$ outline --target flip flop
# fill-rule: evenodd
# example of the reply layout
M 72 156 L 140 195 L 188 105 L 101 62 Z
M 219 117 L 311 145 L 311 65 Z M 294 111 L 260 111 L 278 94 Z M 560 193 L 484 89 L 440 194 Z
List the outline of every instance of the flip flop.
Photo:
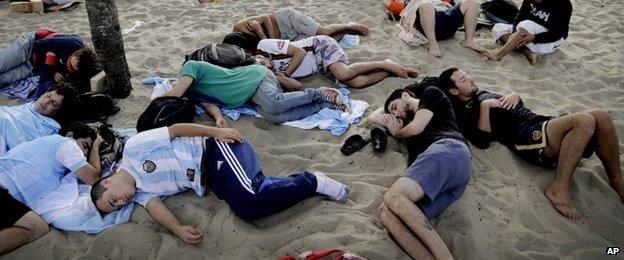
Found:
M 363 148 L 365 146 L 370 142 L 370 138 L 365 138 L 358 134 L 350 136 L 345 142 L 341 148 L 341 153 L 345 155 L 346 156 L 348 156 Z

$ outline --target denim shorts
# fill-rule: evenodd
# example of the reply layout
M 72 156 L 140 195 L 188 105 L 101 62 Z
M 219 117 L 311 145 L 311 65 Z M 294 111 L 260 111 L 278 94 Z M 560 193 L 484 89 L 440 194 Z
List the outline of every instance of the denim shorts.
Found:
M 425 194 L 425 198 L 417 202 L 417 206 L 423 211 L 426 216 L 430 219 L 438 215 L 452 203 L 458 199 L 463 193 L 469 181 L 472 168 L 471 159 L 471 155 L 467 144 L 459 140 L 451 138 L 446 138 L 437 141 L 432 144 L 422 153 L 417 158 L 407 169 L 402 176 L 410 178 L 418 182 L 421 186 Z

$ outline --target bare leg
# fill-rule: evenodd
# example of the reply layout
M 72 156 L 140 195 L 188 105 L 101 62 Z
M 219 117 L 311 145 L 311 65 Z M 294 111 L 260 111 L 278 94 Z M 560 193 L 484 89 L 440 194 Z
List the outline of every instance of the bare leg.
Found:
M 475 0 L 464 0 L 461 4 L 460 9 L 464 16 L 465 38 L 463 45 L 465 47 L 473 50 L 480 53 L 484 51 L 485 49 L 481 47 L 474 42 L 475 36 L 476 25 L 478 14 L 478 5 Z
M 328 68 L 329 72 L 341 82 L 346 82 L 360 75 L 367 74 L 374 71 L 379 70 L 386 71 L 396 76 L 403 77 L 407 77 L 407 70 L 402 66 L 390 60 L 386 60 L 382 61 L 362 62 L 353 63 L 348 65 L 342 62 L 338 62 L 331 64 Z
M 531 65 L 536 65 L 539 60 L 539 55 L 535 53 L 530 50 L 525 46 L 522 47 L 517 49 L 517 51 L 521 52 L 527 59 Z M 512 34 L 503 34 L 499 39 L 503 44 L 507 42 Z
M 0 251 L 0 255 L 7 253 L 23 245 L 36 240 L 48 233 L 49 231 L 48 225 L 33 211 L 29 211 L 16 222 L 14 226 L 0 230 Z
M 347 33 L 353 33 L 366 36 L 370 34 L 369 28 L 365 25 L 357 23 L 350 23 L 346 24 L 332 24 L 319 27 L 317 31 L 316 35 L 326 35 L 331 36 L 335 39 L 334 35 L 342 34 L 343 35 Z M 341 39 L 336 39 L 339 40 Z
M 442 239 L 435 230 L 421 210 L 413 203 L 420 200 L 424 197 L 424 192 L 418 182 L 409 178 L 401 177 L 390 188 L 384 196 L 384 203 L 398 218 L 402 220 L 411 231 L 429 250 L 436 259 L 452 259 L 452 255 Z
M 418 9 L 420 17 L 420 22 L 423 30 L 428 41 L 428 50 L 430 55 L 439 59 L 442 55 L 435 35 L 435 9 L 432 3 L 422 3 Z
M 528 33 L 523 27 L 519 27 L 516 33 L 512 34 L 507 41 L 504 46 L 495 51 L 491 50 L 486 50 L 483 52 L 486 57 L 491 60 L 498 61 L 506 55 L 512 51 L 516 49 L 521 39 L 525 37 Z
M 388 230 L 392 235 L 402 249 L 409 255 L 414 259 L 433 259 L 433 255 L 399 218 L 395 214 L 384 205 L 382 205 L 380 216 L 381 222 Z
M 592 115 L 586 112 L 581 112 L 556 118 L 549 121 L 547 127 L 547 137 L 548 143 L 544 153 L 550 157 L 558 157 L 558 163 L 554 179 L 545 192 L 546 197 L 551 201 L 553 205 L 561 214 L 570 219 L 575 221 L 581 218 L 580 213 L 575 209 L 570 192 L 570 187 L 573 173 L 581 159 L 583 151 L 594 133 L 596 122 Z
M 614 125 L 610 115 L 606 111 L 597 109 L 588 111 L 594 118 L 596 122 L 596 128 L 594 134 L 596 142 L 596 154 L 600 159 L 609 178 L 609 182 L 611 186 L 618 194 L 624 204 L 624 183 L 621 172 L 619 153 L 619 143 L 617 134 L 615 131 Z
M 344 82 L 343 83 L 350 87 L 355 88 L 364 88 L 375 84 L 390 76 L 390 73 L 389 73 L 385 71 L 376 71 L 378 72 L 373 72 L 368 74 L 360 75 L 348 81 Z

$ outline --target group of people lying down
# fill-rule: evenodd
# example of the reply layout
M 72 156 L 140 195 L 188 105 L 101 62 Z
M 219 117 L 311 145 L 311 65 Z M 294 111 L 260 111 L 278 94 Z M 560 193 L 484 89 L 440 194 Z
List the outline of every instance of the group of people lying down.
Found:
M 268 122 L 279 123 L 304 118 L 324 108 L 348 110 L 338 90 L 331 88 L 303 89 L 297 78 L 319 73 L 331 80 L 355 88 L 370 86 L 388 77 L 417 78 L 419 71 L 390 60 L 351 63 L 337 41 L 346 34 L 369 35 L 369 27 L 354 23 L 323 26 L 293 9 L 281 9 L 272 14 L 248 18 L 234 24 L 234 31 L 223 40 L 253 52 L 255 64 L 229 69 L 201 61 L 186 61 L 180 69 L 180 77 L 166 96 L 189 97 L 215 120 L 215 127 L 186 123 L 181 123 L 138 133 L 126 142 L 119 167 L 109 177 L 101 178 L 102 168 L 98 152 L 103 140 L 91 127 L 70 120 L 76 107 L 77 92 L 73 86 L 53 76 L 54 86 L 35 101 L 18 106 L 0 108 L 0 207 L 4 213 L 0 219 L 0 255 L 46 235 L 49 226 L 32 210 L 32 203 L 57 188 L 62 178 L 69 173 L 90 186 L 92 203 L 104 215 L 135 201 L 146 209 L 153 218 L 189 245 L 199 243 L 204 235 L 196 229 L 181 223 L 160 199 L 191 189 L 200 197 L 209 189 L 220 199 L 224 200 L 239 218 L 251 221 L 279 212 L 309 197 L 322 195 L 338 202 L 346 201 L 351 190 L 349 186 L 331 178 L 322 172 L 305 170 L 286 177 L 264 176 L 259 158 L 250 144 L 238 130 L 229 128 L 219 109 L 251 104 Z M 624 202 L 624 186 L 620 166 L 618 139 L 610 114 L 602 110 L 596 109 L 556 117 L 536 114 L 524 106 L 519 94 L 502 95 L 479 89 L 468 73 L 456 68 L 450 68 L 442 72 L 434 84 L 415 84 L 391 92 L 383 107 L 370 114 L 363 122 L 370 127 L 382 128 L 396 138 L 404 139 L 409 151 L 409 166 L 385 194 L 380 214 L 381 221 L 402 248 L 412 257 L 452 258 L 449 249 L 429 222 L 462 195 L 469 181 L 472 168 L 471 155 L 467 140 L 483 150 L 496 140 L 530 163 L 555 170 L 555 179 L 544 192 L 556 210 L 573 221 L 582 218 L 574 206 L 570 192 L 572 175 L 580 160 L 595 153 L 602 162 L 611 186 Z M 414 0 L 408 6 L 417 3 L 421 29 L 428 36 L 430 53 L 436 54 L 436 42 L 431 37 L 431 14 L 423 13 L 430 3 Z M 466 15 L 464 25 L 472 23 L 470 0 L 442 12 L 446 15 Z M 18 66 L 32 69 L 31 50 L 23 51 L 28 44 L 14 44 L 27 58 Z M 519 29 L 506 42 L 522 41 L 531 50 L 525 29 Z M 488 53 L 472 42 L 475 33 L 467 27 L 465 47 Z M 532 9 L 551 5 L 549 0 L 525 0 Z M 70 70 L 81 65 L 70 56 L 66 62 Z M 0 79 L 17 74 L 0 71 Z M 435 9 L 435 22 L 445 17 Z M 1 56 L 14 50 L 8 49 L 0 52 Z

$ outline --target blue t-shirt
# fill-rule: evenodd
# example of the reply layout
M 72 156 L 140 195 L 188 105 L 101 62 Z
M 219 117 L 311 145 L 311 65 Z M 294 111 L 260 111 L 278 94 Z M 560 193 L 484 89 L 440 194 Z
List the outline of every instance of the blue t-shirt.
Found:
M 57 133 L 60 129 L 60 125 L 54 120 L 35 111 L 34 106 L 34 102 L 30 102 L 25 104 L 17 106 L 0 106 L 0 156 L 19 144 L 33 140 L 39 137 L 51 135 Z
M 128 140 L 124 147 L 123 157 L 120 169 L 125 170 L 135 178 L 137 190 L 132 200 L 145 207 L 152 198 L 159 196 L 169 196 L 193 188 L 198 196 L 203 196 L 205 191 L 201 184 L 201 160 L 205 137 L 188 137 L 171 139 L 167 126 L 139 133 Z
M 0 157 L 0 185 L 7 189 L 14 198 L 29 206 L 39 199 L 47 195 L 58 188 L 62 179 L 66 174 L 75 172 L 88 164 L 86 158 L 77 144 L 74 139 L 65 137 L 56 134 L 39 138 L 32 141 L 21 144 L 15 147 L 6 154 Z

